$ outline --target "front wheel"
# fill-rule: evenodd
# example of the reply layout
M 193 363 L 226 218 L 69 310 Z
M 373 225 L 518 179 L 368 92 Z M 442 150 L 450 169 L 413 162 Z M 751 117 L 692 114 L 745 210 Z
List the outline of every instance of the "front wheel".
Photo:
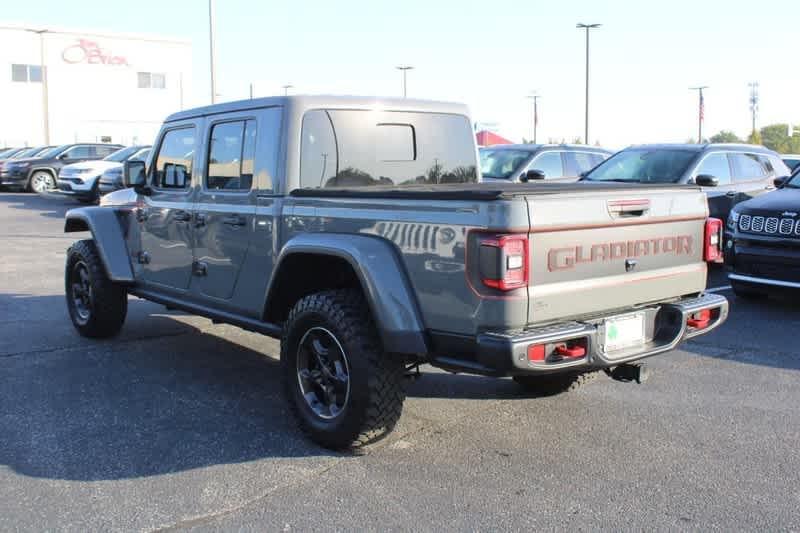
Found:
M 65 291 L 68 310 L 73 325 L 82 336 L 93 338 L 104 338 L 116 335 L 123 325 L 127 312 L 127 293 L 126 289 L 108 278 L 93 240 L 77 241 L 68 251 L 65 273 Z
M 306 296 L 296 303 L 285 324 L 281 344 L 281 358 L 282 376 L 287 400 L 302 429 L 312 440 L 325 447 L 335 449 L 359 447 L 382 438 L 392 430 L 400 417 L 405 396 L 403 385 L 404 365 L 402 359 L 384 354 L 366 302 L 357 290 L 330 290 Z
M 30 178 L 29 185 L 29 189 L 37 193 L 42 194 L 56 187 L 55 179 L 50 172 L 41 170 L 33 173 Z

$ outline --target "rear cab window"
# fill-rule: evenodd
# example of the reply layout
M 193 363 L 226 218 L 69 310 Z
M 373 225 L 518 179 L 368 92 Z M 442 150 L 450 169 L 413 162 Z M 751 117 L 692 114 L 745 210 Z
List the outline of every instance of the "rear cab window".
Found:
M 347 187 L 431 185 L 450 183 L 473 183 L 477 181 L 476 158 L 472 128 L 466 116 L 438 113 L 406 112 L 389 112 L 366 110 L 341 110 L 322 109 L 305 112 L 301 135 L 300 188 L 343 188 Z

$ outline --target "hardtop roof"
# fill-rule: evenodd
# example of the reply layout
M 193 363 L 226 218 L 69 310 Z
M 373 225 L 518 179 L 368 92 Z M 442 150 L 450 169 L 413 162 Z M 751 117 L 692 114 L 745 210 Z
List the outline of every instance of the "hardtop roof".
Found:
M 217 104 L 190 109 L 177 112 L 167 117 L 166 122 L 183 120 L 210 115 L 243 111 L 253 109 L 275 106 L 290 106 L 301 110 L 318 108 L 333 109 L 354 109 L 392 111 L 442 113 L 469 116 L 469 110 L 465 104 L 402 98 L 366 96 L 290 95 L 292 96 L 277 96 L 242 100 Z

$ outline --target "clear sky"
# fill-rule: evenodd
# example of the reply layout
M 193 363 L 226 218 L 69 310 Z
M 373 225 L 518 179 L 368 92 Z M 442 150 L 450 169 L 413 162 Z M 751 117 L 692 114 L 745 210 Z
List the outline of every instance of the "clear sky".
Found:
M 688 87 L 708 84 L 705 102 L 705 130 L 709 135 L 726 128 L 744 137 L 749 133 L 748 82 L 759 81 L 761 97 L 759 123 L 800 122 L 799 71 L 795 60 L 800 44 L 800 0 L 762 0 L 754 3 L 737 0 L 576 0 L 526 1 L 382 0 L 216 0 L 218 88 L 222 100 L 245 98 L 252 81 L 257 97 L 282 93 L 281 86 L 290 82 L 301 93 L 400 95 L 401 75 L 394 67 L 402 62 L 416 67 L 408 75 L 409 96 L 467 102 L 476 122 L 495 123 L 497 132 L 515 140 L 532 136 L 532 107 L 526 96 L 534 90 L 540 94 L 539 140 L 572 140 L 583 135 L 584 89 L 584 34 L 574 26 L 578 22 L 604 24 L 592 34 L 590 140 L 615 148 L 639 142 L 681 142 L 696 135 L 697 97 Z M 164 35 L 191 39 L 194 52 L 193 103 L 206 104 L 209 100 L 207 0 L 68 0 L 24 0 L 4 3 L 0 19 L 13 22 Z

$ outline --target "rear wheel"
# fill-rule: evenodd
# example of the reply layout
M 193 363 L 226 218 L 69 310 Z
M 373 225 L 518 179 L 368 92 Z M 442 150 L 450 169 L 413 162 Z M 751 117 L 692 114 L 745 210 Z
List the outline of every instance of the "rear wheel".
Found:
M 107 276 L 93 240 L 77 241 L 68 251 L 65 273 L 65 292 L 69 314 L 74 326 L 82 336 L 94 338 L 104 338 L 116 335 L 123 325 L 127 312 L 127 293 L 124 287 L 111 281 Z
M 281 363 L 285 392 L 288 402 L 302 429 L 311 439 L 323 446 L 335 449 L 359 447 L 384 437 L 393 429 L 400 416 L 405 396 L 403 385 L 404 365 L 402 359 L 384 354 L 366 302 L 357 290 L 332 290 L 309 295 L 297 302 L 285 323 L 281 344 Z
M 40 194 L 55 188 L 56 184 L 53 174 L 48 171 L 40 170 L 41 171 L 36 171 L 31 175 L 28 189 Z
M 570 372 L 555 374 L 514 376 L 512 379 L 526 391 L 532 393 L 545 396 L 554 395 L 575 390 L 588 383 L 595 380 L 600 374 L 599 370 L 580 373 Z

